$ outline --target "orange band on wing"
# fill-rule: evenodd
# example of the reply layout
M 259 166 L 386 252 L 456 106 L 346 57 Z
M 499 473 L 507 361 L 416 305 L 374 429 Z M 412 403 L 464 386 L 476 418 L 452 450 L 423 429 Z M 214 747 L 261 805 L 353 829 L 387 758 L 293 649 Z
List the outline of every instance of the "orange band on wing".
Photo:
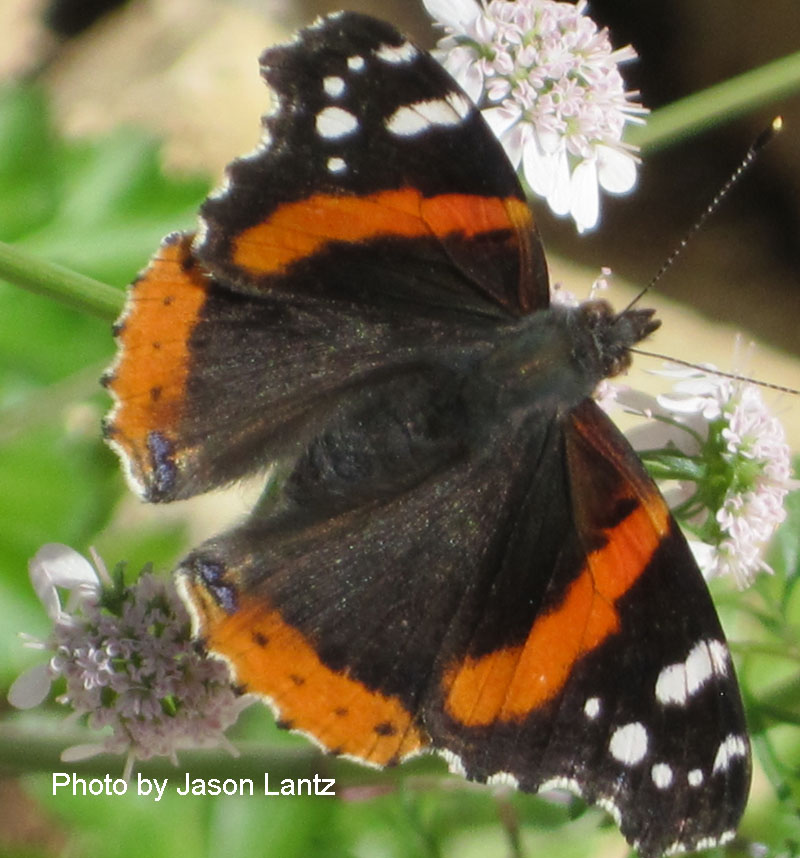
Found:
M 109 437 L 122 447 L 137 462 L 147 461 L 147 436 L 150 431 L 174 427 L 179 419 L 183 393 L 189 368 L 189 339 L 207 295 L 207 283 L 201 272 L 189 264 L 191 235 L 174 236 L 167 239 L 140 278 L 132 286 L 129 303 L 118 329 L 119 359 L 111 374 L 108 386 L 118 403 L 108 425 Z
M 426 735 L 414 725 L 412 716 L 399 700 L 371 689 L 362 683 L 324 665 L 313 646 L 298 630 L 285 622 L 278 611 L 255 599 L 243 600 L 236 612 L 229 616 L 215 606 L 197 584 L 186 582 L 188 591 L 196 607 L 203 606 L 205 619 L 202 630 L 210 650 L 225 657 L 233 667 L 237 680 L 250 692 L 265 696 L 278 708 L 280 717 L 289 728 L 308 733 L 329 750 L 380 765 L 393 763 L 422 749 L 428 742 Z
M 562 689 L 578 659 L 595 649 L 619 629 L 619 616 L 614 603 L 630 589 L 644 570 L 669 527 L 668 511 L 659 498 L 648 499 L 617 525 L 606 531 L 607 545 L 588 556 L 586 566 L 571 585 L 559 606 L 537 619 L 523 645 L 505 648 L 479 658 L 469 657 L 445 673 L 446 710 L 456 720 L 467 726 L 483 726 L 499 721 L 523 720 L 532 711 L 553 699 Z
M 411 237 L 462 235 L 467 237 L 499 230 L 516 231 L 531 223 L 531 212 L 524 202 L 513 197 L 506 199 L 463 194 L 449 194 L 426 198 L 414 187 L 398 190 L 388 190 L 364 196 L 336 196 L 317 194 L 298 202 L 283 204 L 274 211 L 267 220 L 243 231 L 233 240 L 232 261 L 255 276 L 283 273 L 292 263 L 317 253 L 328 243 L 336 241 L 355 243 L 384 236 Z

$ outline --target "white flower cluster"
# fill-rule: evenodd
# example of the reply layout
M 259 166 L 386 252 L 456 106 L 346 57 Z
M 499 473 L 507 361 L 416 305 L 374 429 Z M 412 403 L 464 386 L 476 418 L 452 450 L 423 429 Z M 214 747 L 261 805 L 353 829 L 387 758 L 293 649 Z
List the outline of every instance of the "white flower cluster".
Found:
M 651 458 L 657 461 L 659 450 L 669 456 L 677 450 L 697 475 L 695 481 L 675 472 L 682 488 L 669 499 L 683 524 L 698 537 L 689 542 L 707 578 L 730 573 L 740 587 L 747 587 L 758 571 L 772 571 L 761 556 L 774 532 L 786 516 L 784 505 L 786 494 L 798 486 L 791 474 L 790 451 L 781 422 L 769 412 L 758 389 L 754 385 L 694 369 L 670 369 L 661 374 L 677 378 L 673 393 L 650 400 L 640 394 L 627 398 L 627 403 L 656 421 L 631 436 L 635 447 L 651 451 Z
M 731 574 L 741 588 L 747 586 L 758 571 L 772 571 L 760 556 L 776 528 L 786 517 L 784 499 L 792 487 L 790 451 L 781 422 L 768 411 L 757 388 L 752 385 L 714 376 L 695 374 L 675 386 L 677 396 L 660 396 L 658 404 L 677 415 L 702 420 L 707 426 L 707 441 L 700 453 L 719 458 L 730 478 L 719 507 L 712 511 L 719 529 L 719 542 L 702 550 L 706 575 Z
M 614 51 L 606 29 L 600 30 L 584 12 L 588 3 L 582 0 L 576 4 L 546 0 L 493 0 L 480 4 L 475 0 L 423 0 L 430 14 L 443 25 L 447 34 L 439 43 L 437 56 L 476 104 L 483 106 L 482 113 L 502 143 L 516 169 L 520 167 L 532 191 L 545 198 L 556 215 L 572 215 L 580 232 L 596 225 L 599 214 L 599 187 L 613 193 L 627 193 L 636 182 L 636 149 L 621 140 L 626 123 L 640 121 L 646 110 L 631 99 L 636 94 L 627 92 L 617 65 L 637 57 L 631 46 Z

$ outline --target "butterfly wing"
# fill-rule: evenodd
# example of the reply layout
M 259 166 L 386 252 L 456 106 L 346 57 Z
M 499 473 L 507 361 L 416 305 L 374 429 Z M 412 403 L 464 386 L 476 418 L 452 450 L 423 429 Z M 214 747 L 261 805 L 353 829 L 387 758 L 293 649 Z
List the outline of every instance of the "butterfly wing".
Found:
M 527 791 L 562 786 L 607 809 L 644 856 L 707 846 L 730 837 L 743 809 L 749 782 L 749 749 L 739 693 L 725 640 L 700 573 L 660 494 L 615 426 L 588 400 L 566 416 L 534 414 L 514 432 L 504 423 L 485 437 L 479 454 L 465 444 L 413 486 L 351 506 L 337 515 L 316 517 L 306 502 L 271 519 L 257 518 L 191 553 L 180 574 L 201 635 L 230 662 L 240 683 L 271 702 L 283 723 L 316 739 L 324 748 L 376 764 L 390 763 L 429 747 L 443 752 L 453 768 L 479 781 L 511 781 Z
M 470 778 L 510 780 L 526 790 L 564 787 L 609 810 L 628 840 L 645 856 L 704 848 L 731 839 L 746 802 L 750 777 L 750 752 L 742 706 L 730 655 L 709 594 L 685 540 L 656 487 L 625 439 L 592 400 L 586 400 L 565 420 L 560 460 L 563 468 L 559 489 L 546 488 L 535 473 L 527 506 L 519 511 L 520 530 L 529 529 L 520 549 L 512 545 L 474 630 L 451 648 L 461 654 L 453 663 L 444 655 L 442 693 L 426 710 L 425 721 L 435 744 L 444 746 Z M 568 527 L 554 536 L 541 528 L 542 505 L 555 504 Z M 541 539 L 557 539 L 562 547 L 552 575 L 539 563 Z M 529 606 L 527 577 L 546 589 L 544 598 Z M 517 629 L 498 647 L 504 626 Z
M 387 25 L 361 15 L 349 13 L 323 19 L 287 46 L 269 49 L 262 59 L 264 75 L 276 94 L 276 110 L 265 119 L 265 139 L 254 153 L 229 165 L 225 186 L 202 205 L 199 235 L 171 235 L 130 292 L 127 308 L 116 328 L 120 353 L 105 382 L 118 403 L 106 422 L 106 436 L 123 458 L 133 488 L 149 501 L 183 498 L 236 479 L 280 456 L 295 457 L 330 414 L 377 380 L 424 366 L 464 365 L 485 355 L 498 328 L 548 303 L 547 275 L 541 246 L 515 173 L 477 110 L 436 62 Z
M 394 418 L 396 427 L 416 426 L 420 438 L 414 447 L 446 443 L 425 472 L 418 470 L 405 486 L 381 484 L 366 495 L 360 490 L 376 468 L 358 467 L 345 494 L 351 501 L 331 515 L 328 497 L 341 491 L 343 468 L 335 463 L 351 461 L 351 451 L 369 451 L 370 427 L 348 418 L 299 464 L 285 487 L 289 499 L 270 515 L 255 515 L 242 526 L 199 547 L 181 564 L 180 577 L 189 602 L 194 608 L 198 634 L 232 665 L 238 682 L 272 702 L 282 722 L 315 738 L 324 748 L 376 764 L 392 763 L 430 744 L 422 708 L 438 684 L 437 667 L 443 648 L 455 629 L 477 622 L 486 588 L 490 586 L 516 525 L 510 510 L 518 509 L 527 491 L 527 462 L 539 462 L 542 482 L 554 482 L 562 465 L 548 455 L 551 436 L 545 426 L 521 448 L 516 437 L 504 440 L 494 455 L 474 454 L 469 443 L 472 421 L 469 411 L 462 411 L 450 425 L 441 426 L 435 416 L 439 402 L 432 387 L 428 401 L 408 403 Z M 552 520 L 543 523 L 543 532 L 564 530 L 554 509 Z M 554 539 L 541 563 L 548 564 L 558 544 Z
M 201 211 L 203 230 L 196 253 L 209 270 L 234 288 L 262 293 L 315 294 L 364 302 L 398 299 L 493 315 L 526 313 L 548 304 L 547 276 L 531 214 L 513 168 L 479 112 L 440 65 L 386 23 L 355 13 L 338 13 L 299 33 L 295 42 L 266 51 L 261 60 L 262 73 L 275 94 L 274 111 L 264 119 L 265 135 L 256 152 L 229 165 L 227 189 L 207 200 Z

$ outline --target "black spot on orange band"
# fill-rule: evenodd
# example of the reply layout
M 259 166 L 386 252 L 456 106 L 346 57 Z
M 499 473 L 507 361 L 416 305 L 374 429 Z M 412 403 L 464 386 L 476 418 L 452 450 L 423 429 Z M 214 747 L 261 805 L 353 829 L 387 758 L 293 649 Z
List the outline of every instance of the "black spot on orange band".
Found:
M 106 435 L 125 454 L 136 476 L 150 473 L 152 466 L 152 438 L 154 433 L 166 443 L 176 436 L 181 413 L 186 382 L 189 372 L 189 340 L 207 296 L 208 282 L 193 264 L 187 266 L 192 236 L 175 234 L 167 238 L 147 269 L 133 285 L 124 315 L 115 327 L 119 346 L 119 360 L 106 378 L 106 385 L 117 400 L 117 405 L 105 427 Z
M 186 577 L 185 590 L 201 618 L 200 631 L 210 651 L 223 656 L 232 666 L 236 679 L 248 692 L 263 695 L 278 707 L 281 721 L 313 736 L 326 748 L 380 765 L 390 764 L 419 751 L 428 744 L 427 736 L 410 713 L 397 698 L 377 692 L 343 672 L 332 670 L 321 661 L 313 644 L 299 631 L 285 622 L 278 611 L 260 599 L 240 597 L 236 612 L 229 614 L 221 609 L 212 595 L 197 581 Z M 254 644 L 255 635 L 260 643 Z

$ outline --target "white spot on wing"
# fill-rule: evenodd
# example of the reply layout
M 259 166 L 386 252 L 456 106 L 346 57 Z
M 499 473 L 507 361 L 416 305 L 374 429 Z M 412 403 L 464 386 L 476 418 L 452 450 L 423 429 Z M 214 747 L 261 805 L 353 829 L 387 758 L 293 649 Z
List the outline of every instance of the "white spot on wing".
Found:
M 728 671 L 729 653 L 727 646 L 723 642 L 715 640 L 708 641 L 708 646 L 714 673 L 722 676 L 727 675 Z
M 671 767 L 665 763 L 658 763 L 652 766 L 651 773 L 651 778 L 655 786 L 660 789 L 666 789 L 673 783 L 673 772 Z
M 700 642 L 690 652 L 686 660 L 686 667 L 687 689 L 690 697 L 694 694 L 713 676 L 713 668 L 709 648 L 707 642 Z
M 601 706 L 600 705 L 600 699 L 597 697 L 591 697 L 586 700 L 584 707 L 584 713 L 589 719 L 594 720 L 599 715 Z
M 664 855 L 672 855 L 687 852 L 692 852 L 706 850 L 717 846 L 721 846 L 733 840 L 735 836 L 735 831 L 727 831 L 722 833 L 719 837 L 708 836 L 700 838 L 695 842 L 691 843 L 685 843 L 682 841 L 675 841 L 665 850 Z
M 316 131 L 323 137 L 327 139 L 337 139 L 353 133 L 358 127 L 357 117 L 351 113 L 339 107 L 326 107 L 316 115 Z
M 344 93 L 346 86 L 344 79 L 338 76 L 326 76 L 323 80 L 323 89 L 328 96 L 332 98 L 338 98 Z
M 384 123 L 389 132 L 398 136 L 414 136 L 434 126 L 444 127 L 459 125 L 472 109 L 472 105 L 462 93 L 451 92 L 445 98 L 421 101 L 399 107 Z
M 199 216 L 198 219 L 198 223 L 193 242 L 193 248 L 199 248 L 204 244 L 207 239 L 209 227 L 207 222 L 203 217 Z
M 262 118 L 274 118 L 284 111 L 284 107 L 283 100 L 276 92 L 272 92 L 271 95 L 270 102 L 266 110 L 262 115 Z
M 663 704 L 686 705 L 690 697 L 696 694 L 714 677 L 726 676 L 728 672 L 728 651 L 724 643 L 715 640 L 698 642 L 689 653 L 685 661 L 670 665 L 662 669 L 656 682 L 655 692 L 657 700 Z
M 694 787 L 698 787 L 703 783 L 704 779 L 704 775 L 702 769 L 693 769 L 688 772 L 687 776 L 687 780 L 690 786 Z
M 676 663 L 663 668 L 660 672 L 656 682 L 655 692 L 657 700 L 663 704 L 675 704 L 684 705 L 688 697 L 686 672 L 685 663 Z
M 409 42 L 405 42 L 398 46 L 394 46 L 385 44 L 376 49 L 375 54 L 382 61 L 392 64 L 400 64 L 412 61 L 419 53 L 417 49 Z
M 648 737 L 647 730 L 641 722 L 631 722 L 616 729 L 609 742 L 609 750 L 612 756 L 626 766 L 632 766 L 638 764 L 646 756 L 648 747 Z
M 727 771 L 732 761 L 737 758 L 743 758 L 747 756 L 748 750 L 748 741 L 742 736 L 730 734 L 720 743 L 712 768 L 713 773 L 717 773 Z
M 346 170 L 347 166 L 346 162 L 341 157 L 332 157 L 328 159 L 326 166 L 329 172 L 336 173 L 340 173 Z
M 352 71 L 360 71 L 364 69 L 365 65 L 365 61 L 363 57 L 359 55 L 355 55 L 348 58 L 347 62 L 348 68 Z
M 470 113 L 472 109 L 472 103 L 466 96 L 459 92 L 451 92 L 446 96 L 446 100 L 461 119 L 466 118 Z

